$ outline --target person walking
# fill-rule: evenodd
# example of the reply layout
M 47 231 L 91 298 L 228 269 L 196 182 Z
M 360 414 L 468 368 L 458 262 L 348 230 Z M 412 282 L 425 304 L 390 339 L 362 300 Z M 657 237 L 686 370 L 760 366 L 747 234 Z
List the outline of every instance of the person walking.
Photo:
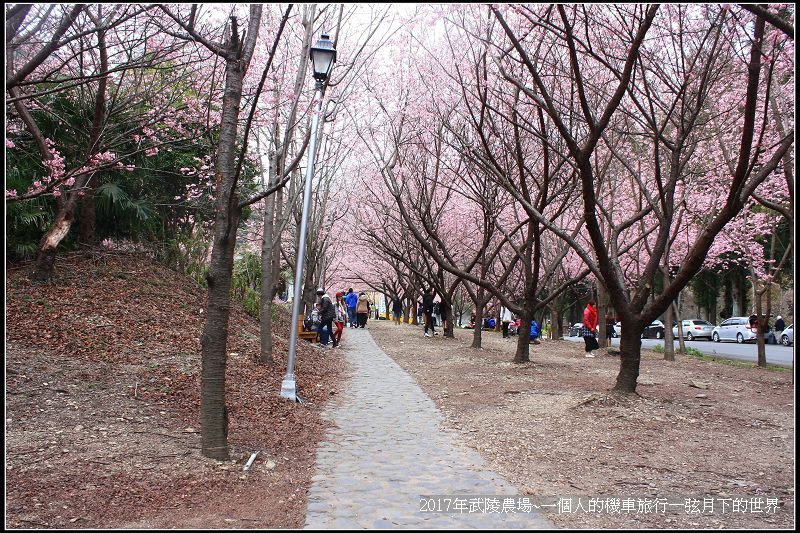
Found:
M 776 331 L 776 337 L 778 337 L 777 332 L 782 332 L 785 328 L 785 322 L 782 317 L 781 315 L 778 315 L 774 325 L 774 330 Z
M 501 317 L 503 338 L 510 338 L 509 330 L 509 326 L 513 319 L 511 311 L 507 307 L 503 306 L 501 308 Z
M 402 302 L 398 296 L 394 296 L 392 300 L 392 310 L 394 321 L 398 326 L 401 322 L 402 306 Z
M 352 328 L 356 327 L 356 322 L 357 318 L 356 313 L 356 308 L 358 299 L 358 295 L 353 291 L 353 288 L 349 288 L 348 292 L 344 299 L 346 303 L 349 321 L 349 327 Z
M 320 345 L 327 348 L 331 346 L 330 339 L 332 335 L 333 321 L 336 317 L 336 309 L 329 296 L 322 288 L 318 288 L 316 292 L 320 299 L 319 304 L 320 319 L 321 323 L 318 331 L 319 333 Z
M 606 334 L 607 346 L 611 348 L 611 340 L 613 336 L 614 332 L 614 322 L 612 313 L 608 312 L 606 315 Z
M 343 299 L 343 293 L 339 291 L 336 295 L 336 301 L 335 305 L 336 311 L 336 316 L 335 323 L 336 329 L 333 346 L 335 349 L 339 346 L 345 322 L 347 319 L 347 307 Z
M 363 291 L 358 294 L 358 300 L 356 305 L 357 327 L 365 328 L 369 316 L 370 310 L 370 303 Z
M 592 358 L 596 356 L 592 352 L 599 347 L 596 337 L 596 330 L 598 319 L 595 301 L 590 299 L 584 311 L 582 334 L 585 342 L 586 358 Z
M 424 335 L 426 337 L 432 337 L 428 332 L 429 328 L 434 335 L 438 335 L 433 324 L 433 317 L 434 297 L 428 288 L 423 289 L 422 310 L 425 318 Z

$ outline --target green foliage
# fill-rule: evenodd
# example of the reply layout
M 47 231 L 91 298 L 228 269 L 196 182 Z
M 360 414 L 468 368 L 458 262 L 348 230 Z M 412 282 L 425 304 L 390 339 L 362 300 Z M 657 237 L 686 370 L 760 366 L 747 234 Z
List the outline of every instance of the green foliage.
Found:
M 693 294 L 695 303 L 701 308 L 705 309 L 708 312 L 708 316 L 712 316 L 716 308 L 716 303 L 720 294 L 721 286 L 719 274 L 707 269 L 703 269 L 695 275 L 690 282 L 690 287 Z
M 259 255 L 249 252 L 245 252 L 235 261 L 233 270 L 232 283 L 232 295 L 240 300 L 246 312 L 255 318 L 259 318 L 260 308 L 261 272 L 262 262 Z
M 209 270 L 208 261 L 211 245 L 211 237 L 201 224 L 194 228 L 184 231 L 160 246 L 156 246 L 156 259 L 174 270 L 187 275 L 204 288 L 208 288 L 207 275 Z

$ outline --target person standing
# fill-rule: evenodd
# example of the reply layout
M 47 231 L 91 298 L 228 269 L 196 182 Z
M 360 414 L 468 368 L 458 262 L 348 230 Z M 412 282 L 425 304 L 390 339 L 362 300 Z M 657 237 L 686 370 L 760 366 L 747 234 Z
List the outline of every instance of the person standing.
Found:
M 503 338 L 510 338 L 509 327 L 512 320 L 513 319 L 511 311 L 506 307 L 502 305 L 501 310 L 501 317 Z
M 446 337 L 449 326 L 448 323 L 451 317 L 451 307 L 449 303 L 443 298 L 439 306 L 442 328 Z
M 432 337 L 428 332 L 429 328 L 434 335 L 438 335 L 433 324 L 433 317 L 434 297 L 428 288 L 423 289 L 422 310 L 425 318 L 424 335 L 426 337 Z
M 611 348 L 611 340 L 613 336 L 614 332 L 614 322 L 612 313 L 608 312 L 606 316 L 606 334 L 607 346 Z
M 400 319 L 402 312 L 402 302 L 398 296 L 394 296 L 392 300 L 392 307 L 393 317 L 396 324 L 400 325 Z
M 582 334 L 585 344 L 586 357 L 591 358 L 595 357 L 592 351 L 600 347 L 596 337 L 596 330 L 598 319 L 595 301 L 590 299 L 584 311 Z
M 786 328 L 785 323 L 781 315 L 778 315 L 774 325 L 774 329 L 776 332 L 776 337 L 778 337 L 777 333 L 782 331 Z
M 365 328 L 370 311 L 370 303 L 363 291 L 358 294 L 358 300 L 356 305 L 357 327 Z
M 538 323 L 532 317 L 531 324 L 529 342 L 535 344 L 540 344 L 540 341 L 538 339 L 540 332 Z
M 322 288 L 318 288 L 316 294 L 320 297 L 319 308 L 321 325 L 320 323 L 319 334 L 320 344 L 324 347 L 328 348 L 331 344 L 329 341 L 332 335 L 333 321 L 336 317 L 336 309 L 330 298 Z
M 358 299 L 358 295 L 353 291 L 353 288 L 349 288 L 347 295 L 344 298 L 347 306 L 349 322 L 349 327 L 352 328 L 356 327 L 356 308 Z

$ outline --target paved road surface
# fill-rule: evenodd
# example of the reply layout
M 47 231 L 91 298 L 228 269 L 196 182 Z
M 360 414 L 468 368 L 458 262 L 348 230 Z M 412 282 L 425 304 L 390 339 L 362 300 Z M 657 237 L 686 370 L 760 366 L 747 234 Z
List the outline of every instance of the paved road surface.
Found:
M 499 475 L 489 470 L 478 453 L 461 442 L 457 433 L 441 431 L 442 414 L 411 377 L 375 344 L 368 329 L 347 330 L 342 346 L 353 373 L 338 404 L 327 406 L 325 416 L 335 424 L 318 450 L 316 471 L 309 494 L 305 527 L 317 529 L 344 528 L 403 528 L 426 529 L 453 528 L 553 528 L 551 524 L 537 512 L 456 514 L 420 512 L 420 495 L 516 496 L 515 488 Z
M 718 357 L 752 362 L 757 363 L 757 345 L 748 343 L 740 344 L 733 342 L 724 342 L 716 343 L 712 341 L 696 340 L 694 341 L 685 341 L 686 347 L 691 347 L 706 354 Z M 791 367 L 794 355 L 793 346 L 785 347 L 781 345 L 766 345 L 766 355 L 767 363 Z M 658 344 L 663 347 L 664 339 L 642 339 L 642 347 L 651 348 Z M 582 337 L 564 337 L 566 340 L 583 343 Z M 612 346 L 619 346 L 620 339 L 616 338 L 612 340 Z M 674 344 L 677 348 L 677 340 Z

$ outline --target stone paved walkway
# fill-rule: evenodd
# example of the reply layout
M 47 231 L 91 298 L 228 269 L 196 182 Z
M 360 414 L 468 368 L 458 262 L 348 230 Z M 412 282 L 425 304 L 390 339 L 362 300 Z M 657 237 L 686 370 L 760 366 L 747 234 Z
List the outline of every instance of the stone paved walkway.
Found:
M 433 402 L 406 372 L 375 344 L 368 330 L 346 329 L 342 344 L 353 373 L 344 395 L 327 407 L 325 416 L 337 426 L 329 431 L 317 454 L 317 468 L 309 494 L 305 527 L 315 528 L 548 528 L 553 526 L 536 513 L 421 513 L 421 495 L 513 496 L 517 491 L 505 479 L 489 470 L 478 453 L 460 442 L 456 433 L 443 431 L 438 427 L 444 418 Z

